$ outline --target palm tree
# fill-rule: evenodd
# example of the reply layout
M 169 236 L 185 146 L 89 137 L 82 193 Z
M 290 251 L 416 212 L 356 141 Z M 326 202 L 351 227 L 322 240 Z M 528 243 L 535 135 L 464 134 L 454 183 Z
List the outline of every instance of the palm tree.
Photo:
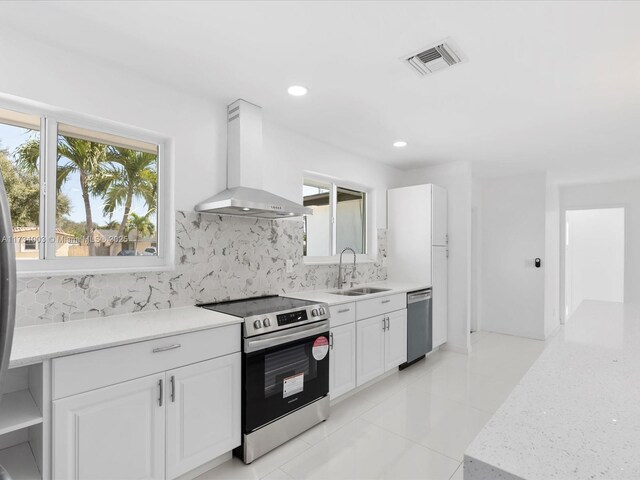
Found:
M 149 153 L 118 147 L 110 147 L 107 156 L 109 164 L 99 172 L 94 183 L 95 190 L 103 195 L 105 200 L 103 211 L 104 215 L 112 216 L 117 207 L 124 207 L 122 219 L 119 226 L 118 237 L 122 237 L 128 224 L 133 198 L 142 198 L 150 211 L 156 210 L 157 194 L 157 155 Z
M 144 215 L 138 215 L 132 212 L 129 219 L 128 228 L 129 231 L 136 230 L 136 237 L 134 250 L 137 252 L 137 248 L 140 237 L 151 236 L 155 233 L 155 225 L 151 221 L 149 217 L 151 211 Z
M 109 230 L 115 230 L 120 228 L 120 224 L 115 220 L 111 220 L 105 224 L 104 225 L 104 226 L 98 228 L 103 228 Z
M 92 183 L 101 165 L 107 158 L 107 146 L 89 141 L 67 136 L 59 135 L 57 149 L 57 190 L 59 194 L 62 185 L 66 182 L 71 173 L 78 172 L 86 219 L 85 226 L 85 232 L 88 242 L 89 256 L 95 256 L 95 246 L 92 236 L 94 226 L 90 200 L 90 195 L 92 188 Z M 19 147 L 16 152 L 16 160 L 19 165 L 32 171 L 37 171 L 40 148 L 39 140 L 31 139 Z M 61 164 L 60 159 L 67 160 Z

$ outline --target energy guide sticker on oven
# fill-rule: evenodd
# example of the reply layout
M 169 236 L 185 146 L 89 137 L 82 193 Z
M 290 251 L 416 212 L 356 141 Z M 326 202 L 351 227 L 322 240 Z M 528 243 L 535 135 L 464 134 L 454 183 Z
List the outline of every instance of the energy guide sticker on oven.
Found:
M 303 391 L 304 387 L 304 373 L 300 373 L 293 376 L 288 377 L 284 379 L 283 384 L 283 399 L 293 395 Z

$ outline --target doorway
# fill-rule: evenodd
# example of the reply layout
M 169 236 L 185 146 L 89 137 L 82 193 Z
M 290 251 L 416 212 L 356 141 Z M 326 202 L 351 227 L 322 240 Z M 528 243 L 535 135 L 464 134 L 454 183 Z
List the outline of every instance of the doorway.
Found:
M 565 216 L 565 252 L 564 319 L 569 318 L 575 311 L 583 300 L 596 300 L 622 302 L 624 298 L 625 226 L 625 208 L 610 208 L 567 210 Z

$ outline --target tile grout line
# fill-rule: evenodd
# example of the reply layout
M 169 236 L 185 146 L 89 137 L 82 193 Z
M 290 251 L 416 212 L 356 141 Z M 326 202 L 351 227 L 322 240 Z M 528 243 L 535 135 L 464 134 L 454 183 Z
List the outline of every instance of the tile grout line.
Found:
M 362 418 L 363 421 L 371 425 L 381 429 L 386 432 L 401 438 L 415 445 L 428 450 L 455 462 L 461 462 L 460 460 L 452 457 L 442 452 L 436 450 L 430 447 L 428 447 L 416 441 L 398 433 L 392 431 L 388 429 L 383 426 L 377 424 L 364 418 Z

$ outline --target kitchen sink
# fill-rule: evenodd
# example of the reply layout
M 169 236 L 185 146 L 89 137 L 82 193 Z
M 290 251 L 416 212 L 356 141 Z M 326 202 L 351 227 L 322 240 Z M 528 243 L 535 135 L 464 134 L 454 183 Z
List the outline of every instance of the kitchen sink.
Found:
M 338 295 L 351 296 L 359 296 L 364 294 L 353 290 L 338 290 L 336 291 L 329 292 L 329 293 Z
M 351 289 L 348 291 L 363 295 L 377 293 L 389 291 L 391 289 L 381 288 L 366 287 L 363 287 L 359 288 Z
M 351 296 L 358 296 L 389 291 L 390 289 L 381 288 L 365 287 L 359 288 L 354 288 L 347 290 L 338 290 L 329 293 L 340 295 Z

